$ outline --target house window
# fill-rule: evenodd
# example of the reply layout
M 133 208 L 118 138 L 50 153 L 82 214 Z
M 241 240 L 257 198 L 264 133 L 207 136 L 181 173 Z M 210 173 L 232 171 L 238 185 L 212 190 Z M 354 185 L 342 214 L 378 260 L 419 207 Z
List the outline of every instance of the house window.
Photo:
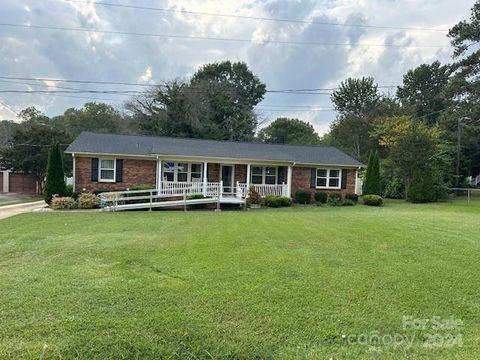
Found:
M 333 188 L 340 189 L 341 183 L 341 171 L 338 169 L 317 169 L 316 174 L 316 188 Z
M 273 185 L 277 184 L 277 178 L 278 168 L 276 167 L 266 167 L 254 166 L 251 170 L 251 183 L 254 184 L 269 184 Z
M 115 171 L 116 161 L 113 159 L 99 159 L 99 181 L 108 182 L 114 182 L 115 180 Z
M 165 161 L 163 164 L 163 177 L 164 181 L 179 182 L 191 182 L 202 181 L 202 164 L 196 163 L 186 163 L 182 162 Z

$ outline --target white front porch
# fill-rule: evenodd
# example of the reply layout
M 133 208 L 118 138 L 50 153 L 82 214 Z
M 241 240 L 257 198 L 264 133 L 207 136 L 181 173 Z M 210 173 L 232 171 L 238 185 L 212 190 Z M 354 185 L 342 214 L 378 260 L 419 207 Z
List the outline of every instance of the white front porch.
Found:
M 158 193 L 163 195 L 182 196 L 184 192 L 188 195 L 218 196 L 222 202 L 244 202 L 248 196 L 248 190 L 252 187 L 263 197 L 270 195 L 291 196 L 292 170 L 292 164 L 278 163 L 242 163 L 238 162 L 226 163 L 215 161 L 205 161 L 201 163 L 192 159 L 168 159 L 157 159 L 156 186 Z M 214 186 L 214 191 L 220 194 L 211 194 Z

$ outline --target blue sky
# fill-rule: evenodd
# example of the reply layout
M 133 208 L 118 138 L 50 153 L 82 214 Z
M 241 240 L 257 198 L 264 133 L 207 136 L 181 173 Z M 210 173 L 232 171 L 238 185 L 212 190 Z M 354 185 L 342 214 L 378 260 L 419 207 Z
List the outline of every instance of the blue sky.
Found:
M 0 76 L 14 77 L 75 79 L 150 83 L 177 78 L 188 78 L 202 64 L 221 60 L 244 61 L 266 83 L 268 89 L 333 88 L 347 77 L 373 76 L 380 85 L 398 85 L 407 70 L 424 62 L 450 62 L 451 49 L 445 32 L 408 29 L 391 29 L 353 26 L 326 26 L 308 22 L 341 23 L 356 25 L 377 25 L 394 27 L 447 29 L 469 15 L 473 1 L 459 0 L 327 0 L 323 1 L 303 0 L 289 1 L 269 0 L 190 0 L 104 0 L 100 2 L 199 12 L 230 14 L 245 16 L 305 20 L 305 22 L 280 22 L 210 16 L 187 13 L 146 10 L 107 6 L 86 0 L 2 0 L 0 23 L 7 23 L 75 28 L 92 28 L 110 31 L 182 35 L 204 37 L 248 39 L 253 42 L 239 42 L 195 40 L 24 28 L 0 27 Z M 319 132 L 324 133 L 335 116 L 334 111 L 304 111 L 312 108 L 329 110 L 332 106 L 327 95 L 300 95 L 268 94 L 258 109 L 260 118 L 265 124 L 279 116 L 297 117 L 311 122 Z M 15 112 L 33 104 L 50 116 L 61 114 L 67 107 L 80 107 L 91 99 L 41 94 L 0 94 L 0 119 L 15 119 Z M 39 86 L 14 82 L 3 79 L 0 83 L 0 90 L 54 90 L 54 86 L 69 86 L 61 83 L 44 82 Z M 101 99 L 120 107 L 127 96 L 82 94 L 77 96 Z M 293 45 L 273 43 L 262 43 L 262 40 L 348 44 L 356 44 L 347 46 Z M 74 88 L 117 90 L 136 90 L 141 88 L 75 84 Z M 364 44 L 394 44 L 408 47 L 368 46 Z M 414 47 L 427 45 L 439 47 Z

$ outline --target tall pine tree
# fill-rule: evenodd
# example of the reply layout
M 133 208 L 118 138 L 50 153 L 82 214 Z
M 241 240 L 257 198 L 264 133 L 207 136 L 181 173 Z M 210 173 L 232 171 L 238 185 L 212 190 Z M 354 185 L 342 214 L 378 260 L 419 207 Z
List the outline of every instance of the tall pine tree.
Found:
M 367 168 L 364 185 L 363 186 L 363 194 L 366 195 L 372 194 L 379 195 L 381 194 L 380 177 L 380 167 L 378 155 L 376 151 L 374 152 L 370 152 Z
M 53 195 L 64 196 L 66 193 L 66 188 L 64 176 L 64 172 L 62 154 L 58 141 L 53 141 L 49 149 L 47 164 L 47 173 L 45 186 L 44 193 L 44 198 L 47 203 L 51 202 Z

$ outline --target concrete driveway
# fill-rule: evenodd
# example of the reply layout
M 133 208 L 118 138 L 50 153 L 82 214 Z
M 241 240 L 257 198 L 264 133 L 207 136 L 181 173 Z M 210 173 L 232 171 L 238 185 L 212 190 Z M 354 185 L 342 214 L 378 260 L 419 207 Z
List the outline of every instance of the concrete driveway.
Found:
M 42 200 L 43 201 L 38 201 L 34 202 L 19 204 L 12 205 L 0 206 L 0 220 L 3 219 L 19 214 L 24 213 L 31 212 L 35 210 L 40 209 L 46 206 L 46 203 Z

